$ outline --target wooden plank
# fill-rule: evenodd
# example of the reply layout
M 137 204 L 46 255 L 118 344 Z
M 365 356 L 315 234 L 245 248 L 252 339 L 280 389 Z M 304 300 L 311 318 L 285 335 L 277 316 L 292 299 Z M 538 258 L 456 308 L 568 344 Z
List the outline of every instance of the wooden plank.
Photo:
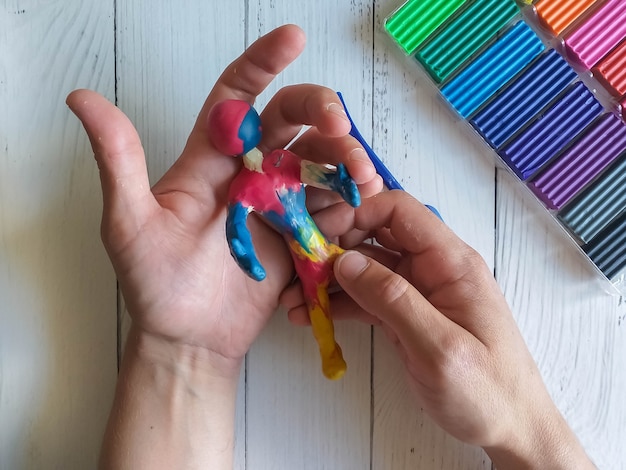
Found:
M 112 98 L 114 89 L 113 24 L 113 1 L 70 0 L 62 2 L 3 2 L 0 17 L 0 314 L 0 468 L 95 468 L 116 376 L 115 346 L 116 322 L 115 279 L 99 239 L 101 201 L 97 169 L 84 131 L 64 103 L 65 97 L 73 88 L 89 86 Z
M 481 449 L 461 443 L 441 429 L 420 407 L 406 382 L 406 373 L 397 356 L 396 351 L 382 332 L 377 332 L 374 341 L 374 406 L 373 469 L 381 469 L 466 470 L 484 470 L 491 469 L 491 462 Z
M 347 375 L 338 382 L 330 382 L 322 376 L 317 348 L 309 328 L 299 329 L 287 323 L 285 312 L 278 312 L 254 346 L 248 358 L 248 386 L 247 397 L 248 469 L 364 469 L 370 466 L 370 327 L 349 323 L 337 325 L 337 338 L 343 349 L 348 365 Z M 307 47 L 301 57 L 290 66 L 259 101 L 261 108 L 280 86 L 293 83 L 318 83 L 343 92 L 353 117 L 362 125 L 366 138 L 371 136 L 372 77 L 372 16 L 371 1 L 336 2 L 332 0 L 313 2 L 283 2 L 279 5 L 260 0 L 250 3 L 248 33 L 250 41 L 277 26 L 286 23 L 297 23 L 307 33 Z
M 141 2 L 117 0 L 117 42 L 118 104 L 136 125 L 145 149 L 152 183 L 156 182 L 174 162 L 182 150 L 204 100 L 223 69 L 243 51 L 245 46 L 245 32 L 242 21 L 245 16 L 244 1 L 220 2 L 188 1 L 183 4 L 164 0 Z M 245 370 L 243 370 L 238 394 L 237 407 L 235 468 L 245 468 Z M 122 302 L 120 321 L 123 345 L 130 321 Z
M 415 64 L 401 53 L 395 44 L 382 33 L 376 35 L 374 90 L 374 147 L 408 191 L 422 201 L 436 206 L 449 226 L 463 239 L 480 252 L 489 265 L 493 267 L 494 247 L 494 160 L 487 150 L 478 143 L 446 106 Z M 443 432 L 422 411 L 406 385 L 404 370 L 386 338 L 380 331 L 374 337 L 374 374 L 373 383 L 374 405 L 372 469 L 489 469 L 491 465 L 482 450 L 460 443 Z M 393 0 L 377 0 L 375 26 L 381 32 L 384 18 L 403 2 Z
M 626 353 L 626 306 L 620 298 L 606 293 L 607 285 L 600 281 L 595 271 L 528 192 L 519 186 L 516 180 L 505 171 L 500 171 L 497 214 L 498 238 L 496 268 L 497 277 L 517 318 L 518 323 L 555 402 L 599 468 L 626 468 L 626 450 L 623 445 L 626 422 L 626 406 L 623 399 L 626 394 L 626 375 L 622 359 Z
M 117 0 L 117 59 L 119 104 L 137 125 L 146 147 L 153 182 L 175 161 L 206 94 L 224 66 L 240 53 L 246 42 L 284 22 L 298 22 L 308 31 L 308 50 L 259 101 L 260 108 L 283 83 L 319 82 L 343 91 L 361 130 L 411 194 L 438 207 L 448 223 L 493 266 L 552 395 L 599 468 L 626 468 L 626 451 L 622 444 L 626 427 L 626 376 L 621 359 L 626 353 L 626 304 L 603 293 L 591 269 L 550 221 L 536 213 L 533 199 L 505 174 L 497 176 L 497 214 L 492 158 L 450 115 L 429 86 L 418 80 L 415 68 L 404 63 L 379 30 L 382 18 L 400 3 L 390 0 L 283 5 L 258 1 L 210 5 L 196 0 L 181 7 L 166 1 L 134 2 Z M 5 2 L 0 13 L 0 318 L 0 468 L 94 468 L 115 381 L 115 280 L 97 236 L 101 206 L 97 173 L 84 132 L 62 103 L 70 89 L 89 86 L 114 99 L 113 2 L 69 0 L 65 2 Z M 280 311 L 249 354 L 247 382 L 244 370 L 238 398 L 236 468 L 487 469 L 490 465 L 481 450 L 460 444 L 438 429 L 417 407 L 404 382 L 404 370 L 383 335 L 374 332 L 374 360 L 371 364 L 370 328 L 349 323 L 339 325 L 338 335 L 349 362 L 349 375 L 338 383 L 327 382 L 320 374 L 316 348 L 309 331 L 290 326 Z M 125 332 L 128 316 L 121 316 L 120 329 Z

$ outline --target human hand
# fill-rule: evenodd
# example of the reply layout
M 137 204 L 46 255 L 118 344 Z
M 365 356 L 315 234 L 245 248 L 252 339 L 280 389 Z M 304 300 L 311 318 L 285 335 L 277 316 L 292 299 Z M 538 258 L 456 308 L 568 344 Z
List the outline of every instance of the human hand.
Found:
M 331 236 L 339 237 L 343 248 L 357 248 L 368 257 L 351 250 L 338 258 L 333 271 L 342 290 L 331 297 L 333 318 L 355 318 L 379 325 L 391 339 L 406 367 L 410 385 L 418 403 L 441 427 L 460 440 L 484 447 L 499 468 L 594 468 L 552 401 L 504 298 L 491 272 L 478 254 L 464 243 L 429 210 L 406 193 L 393 190 L 366 200 L 355 210 L 345 206 L 318 216 L 317 224 Z M 283 292 L 281 301 L 289 310 L 290 320 L 302 324 L 307 323 L 297 285 Z M 359 244 L 362 239 L 374 236 L 382 246 Z
M 205 102 L 181 156 L 154 187 L 150 188 L 142 146 L 134 127 L 124 114 L 101 96 L 86 90 L 78 90 L 69 95 L 67 103 L 82 122 L 89 136 L 100 171 L 104 203 L 102 237 L 118 278 L 127 307 L 137 331 L 172 343 L 201 348 L 224 360 L 234 371 L 277 305 L 277 296 L 293 276 L 291 259 L 279 236 L 254 217 L 249 222 L 261 260 L 268 272 L 267 279 L 259 283 L 248 278 L 238 267 L 229 253 L 225 235 L 227 188 L 242 164 L 238 159 L 218 153 L 207 137 L 206 122 L 208 113 L 214 103 L 226 99 L 241 99 L 250 102 L 302 51 L 305 41 L 303 31 L 289 24 L 262 37 L 224 71 Z M 299 132 L 303 124 L 312 126 L 291 148 L 310 160 L 331 163 L 344 162 L 366 196 L 376 191 L 375 170 L 366 157 L 352 151 L 360 146 L 348 134 L 350 123 L 338 110 L 343 109 L 333 90 L 311 84 L 283 88 L 269 103 L 262 114 L 264 133 L 260 148 L 282 148 Z

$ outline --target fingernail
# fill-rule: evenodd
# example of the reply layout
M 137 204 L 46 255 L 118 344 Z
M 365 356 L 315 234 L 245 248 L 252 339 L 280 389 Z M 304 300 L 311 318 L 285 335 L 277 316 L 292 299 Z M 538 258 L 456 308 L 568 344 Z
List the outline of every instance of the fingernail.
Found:
M 338 271 L 345 279 L 353 279 L 359 276 L 369 265 L 369 260 L 359 252 L 353 251 L 348 251 L 341 256 L 338 261 Z
M 339 116 L 346 121 L 349 122 L 349 120 L 346 113 L 344 108 L 341 104 L 332 102 L 334 103 L 330 103 L 327 107 L 326 110 L 334 114 Z
M 359 162 L 365 162 L 369 163 L 370 161 L 368 156 L 364 149 L 357 147 L 350 151 L 349 158 L 351 160 Z
M 351 167 L 351 175 L 357 184 L 360 184 L 371 181 L 375 176 L 376 170 L 366 151 L 359 147 L 359 148 L 352 149 L 348 157 L 349 161 L 352 163 Z M 355 168 L 360 168 L 355 171 Z M 354 166 L 358 164 L 358 167 Z

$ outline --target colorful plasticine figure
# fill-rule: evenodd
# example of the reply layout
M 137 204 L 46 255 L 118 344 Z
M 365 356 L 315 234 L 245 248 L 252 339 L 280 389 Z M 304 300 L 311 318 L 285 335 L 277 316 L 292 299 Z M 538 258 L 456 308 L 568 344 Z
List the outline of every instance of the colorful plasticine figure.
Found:
M 226 233 L 231 253 L 239 265 L 249 276 L 258 281 L 264 280 L 266 274 L 256 255 L 246 221 L 248 214 L 254 211 L 263 216 L 285 239 L 289 247 L 297 273 L 301 281 L 314 334 L 319 346 L 324 375 L 330 379 L 338 379 L 344 374 L 346 367 L 341 350 L 334 338 L 334 328 L 330 315 L 327 289 L 332 277 L 332 267 L 335 259 L 343 250 L 325 238 L 316 225 L 306 209 L 304 185 L 336 191 L 353 207 L 360 205 L 360 196 L 356 185 L 342 164 L 333 169 L 302 159 L 288 150 L 278 149 L 263 155 L 256 147 L 261 139 L 261 124 L 259 116 L 251 105 L 244 101 L 226 100 L 215 105 L 210 112 L 208 126 L 210 139 L 217 149 L 224 154 L 243 156 L 244 166 L 230 185 Z

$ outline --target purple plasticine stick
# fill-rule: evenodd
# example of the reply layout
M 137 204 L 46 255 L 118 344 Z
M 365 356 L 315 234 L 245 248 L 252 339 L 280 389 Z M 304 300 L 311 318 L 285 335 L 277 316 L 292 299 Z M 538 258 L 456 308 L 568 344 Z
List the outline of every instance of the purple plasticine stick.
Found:
M 594 13 L 577 29 L 566 36 L 564 40 L 568 57 L 572 60 L 588 69 L 590 69 L 612 50 L 626 35 L 626 0 L 609 0 Z
M 550 209 L 559 209 L 623 152 L 626 150 L 626 124 L 612 114 L 606 114 L 569 149 L 561 156 L 544 170 L 528 185 L 535 193 Z
M 500 155 L 523 181 L 531 177 L 561 151 L 601 114 L 602 106 L 582 82 L 577 82 L 555 103 L 535 120 L 532 124 L 517 137 L 499 151 Z

